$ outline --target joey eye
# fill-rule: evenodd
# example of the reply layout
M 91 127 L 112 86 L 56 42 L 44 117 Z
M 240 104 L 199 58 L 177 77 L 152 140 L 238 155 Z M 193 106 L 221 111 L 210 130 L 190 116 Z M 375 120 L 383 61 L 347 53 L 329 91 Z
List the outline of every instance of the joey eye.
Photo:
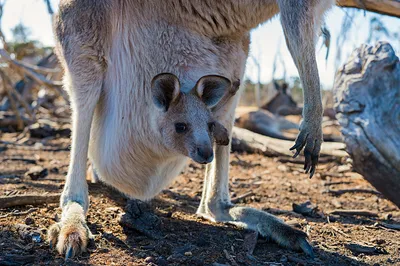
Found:
M 215 128 L 215 123 L 213 122 L 209 123 L 208 122 L 208 127 L 210 132 L 213 132 Z
M 176 123 L 175 125 L 175 129 L 177 133 L 182 133 L 186 132 L 188 127 L 187 128 L 187 124 L 183 123 Z

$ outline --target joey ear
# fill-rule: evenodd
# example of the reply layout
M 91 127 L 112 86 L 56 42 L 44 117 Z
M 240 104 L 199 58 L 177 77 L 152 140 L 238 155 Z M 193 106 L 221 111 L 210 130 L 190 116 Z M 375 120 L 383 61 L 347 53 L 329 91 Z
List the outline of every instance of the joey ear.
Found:
M 162 73 L 157 75 L 152 79 L 151 84 L 151 89 L 153 101 L 158 108 L 163 109 L 166 113 L 171 103 L 175 101 L 178 97 L 180 92 L 180 83 L 178 78 L 174 74 L 168 73 Z
M 215 122 L 215 126 L 213 135 L 215 139 L 217 145 L 227 146 L 229 143 L 229 135 L 228 131 L 221 123 L 217 122 Z
M 216 75 L 207 75 L 209 76 L 204 76 L 197 81 L 195 88 L 197 94 L 207 106 L 207 107 L 211 108 L 218 104 L 218 103 L 222 98 L 227 90 L 232 86 L 230 80 L 224 77 Z

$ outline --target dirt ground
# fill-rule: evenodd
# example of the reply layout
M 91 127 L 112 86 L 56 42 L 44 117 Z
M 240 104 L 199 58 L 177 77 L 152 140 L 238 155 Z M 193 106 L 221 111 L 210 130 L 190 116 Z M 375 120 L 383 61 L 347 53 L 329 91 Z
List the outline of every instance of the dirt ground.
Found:
M 336 161 L 319 164 L 318 173 L 311 180 L 302 172 L 302 164 L 290 162 L 283 163 L 281 158 L 272 158 L 256 155 L 232 153 L 231 158 L 231 198 L 241 198 L 238 203 L 271 212 L 282 219 L 307 232 L 315 251 L 315 258 L 310 258 L 301 253 L 285 249 L 260 237 L 253 252 L 250 247 L 255 233 L 224 224 L 215 224 L 195 216 L 201 195 L 204 167 L 191 162 L 174 183 L 150 203 L 150 211 L 154 211 L 158 226 L 159 237 L 155 239 L 119 223 L 120 215 L 124 213 L 127 200 L 116 191 L 100 183 L 94 184 L 89 183 L 90 207 L 87 220 L 95 239 L 89 246 L 89 251 L 76 259 L 66 261 L 55 250 L 51 250 L 46 240 L 46 229 L 60 217 L 61 211 L 57 204 L 0 208 L 0 265 L 184 265 L 400 265 L 400 231 L 386 228 L 382 225 L 400 223 L 400 210 L 382 196 L 369 193 L 346 193 L 336 196 L 325 191 L 344 189 L 373 189 L 359 174 L 351 171 L 350 165 Z M 22 146 L 4 145 L 4 141 L 14 138 L 15 134 L 3 134 L 0 146 L 0 196 L 32 194 L 58 193 L 62 191 L 69 158 L 69 138 L 48 139 L 39 145 L 30 140 Z M 368 210 L 378 216 L 350 216 L 329 214 L 336 209 Z M 36 180 L 23 176 L 35 164 L 48 169 L 48 176 Z M 300 204 L 307 201 L 318 207 L 306 216 L 293 212 L 293 203 Z M 22 212 L 31 209 L 31 213 L 19 215 L 17 211 Z

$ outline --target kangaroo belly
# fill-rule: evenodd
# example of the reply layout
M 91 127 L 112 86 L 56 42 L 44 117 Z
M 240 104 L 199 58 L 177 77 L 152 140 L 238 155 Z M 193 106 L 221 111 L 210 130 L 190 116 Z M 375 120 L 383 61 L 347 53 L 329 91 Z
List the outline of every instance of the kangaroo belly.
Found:
M 153 147 L 147 144 L 146 139 L 140 139 L 140 134 L 137 130 L 133 131 L 127 130 L 129 132 L 134 132 L 132 136 L 128 136 L 121 127 L 110 127 L 103 119 L 95 117 L 99 120 L 93 124 L 92 132 L 93 130 L 89 152 L 89 156 L 100 179 L 105 183 L 110 185 L 125 194 L 131 197 L 143 200 L 151 199 L 169 184 L 180 172 L 185 165 L 187 160 L 186 157 L 172 154 L 159 154 L 153 151 Z M 102 132 L 99 134 L 94 132 Z

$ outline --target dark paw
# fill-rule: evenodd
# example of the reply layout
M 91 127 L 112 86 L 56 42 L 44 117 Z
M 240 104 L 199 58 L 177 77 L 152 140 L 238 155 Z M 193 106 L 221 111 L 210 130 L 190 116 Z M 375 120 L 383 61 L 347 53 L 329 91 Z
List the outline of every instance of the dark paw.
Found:
M 160 239 L 161 237 L 160 231 L 161 227 L 161 221 L 159 217 L 152 211 L 150 206 L 146 203 L 142 201 L 133 199 L 127 202 L 125 209 L 126 213 L 121 216 L 119 222 L 123 226 L 135 230 L 145 235 L 150 238 L 155 239 Z
M 314 175 L 319 158 L 320 151 L 322 142 L 322 133 L 319 125 L 318 130 L 308 130 L 306 125 L 300 132 L 295 142 L 294 146 L 289 149 L 292 150 L 296 150 L 295 154 L 294 154 L 293 158 L 296 158 L 304 148 L 305 163 L 304 166 L 305 173 L 310 174 L 310 179 Z

